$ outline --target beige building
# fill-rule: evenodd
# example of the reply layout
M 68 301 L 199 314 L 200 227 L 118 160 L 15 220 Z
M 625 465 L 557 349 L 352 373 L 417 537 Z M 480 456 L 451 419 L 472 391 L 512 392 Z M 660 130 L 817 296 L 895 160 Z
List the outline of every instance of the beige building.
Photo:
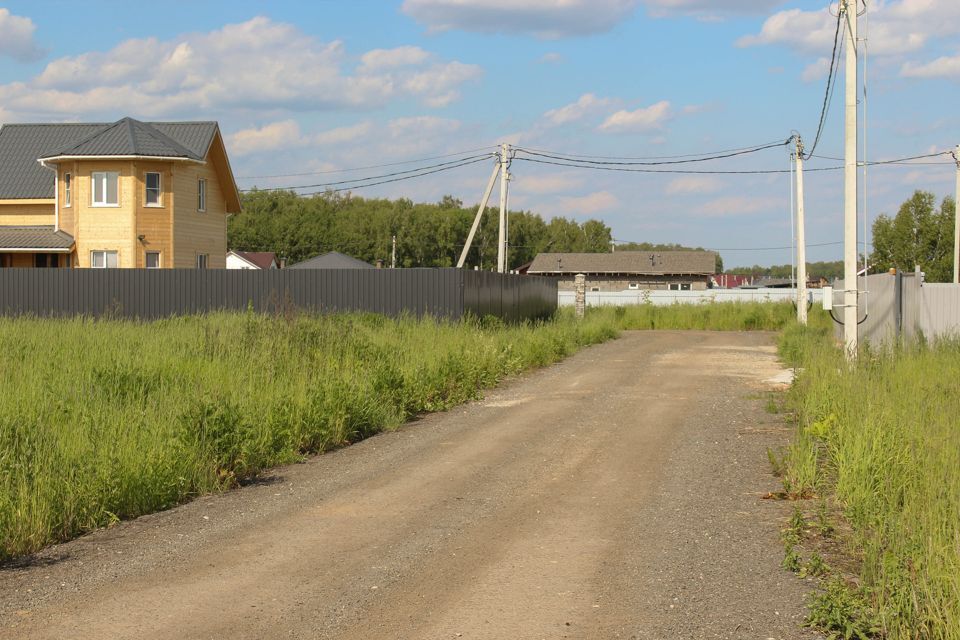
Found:
M 526 272 L 531 275 L 538 275 L 558 278 L 558 291 L 574 291 L 574 279 L 577 274 L 586 275 L 586 291 L 619 292 L 633 290 L 706 290 L 710 285 L 710 281 L 716 270 L 716 253 L 708 251 L 660 251 L 648 252 L 623 251 L 610 253 L 542 253 L 537 255 Z
M 0 127 L 0 267 L 187 268 L 226 268 L 226 215 L 240 212 L 240 198 L 217 122 L 144 123 L 127 117 L 112 124 L 13 124 Z

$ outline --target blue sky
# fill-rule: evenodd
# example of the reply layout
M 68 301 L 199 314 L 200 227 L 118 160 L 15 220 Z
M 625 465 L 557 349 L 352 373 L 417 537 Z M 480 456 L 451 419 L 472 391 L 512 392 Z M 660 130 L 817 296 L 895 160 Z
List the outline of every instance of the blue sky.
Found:
M 642 157 L 702 153 L 787 139 L 795 129 L 811 142 L 820 112 L 835 22 L 824 2 L 767 0 L 375 0 L 296 2 L 172 2 L 160 11 L 144 3 L 86 2 L 80 12 L 72 2 L 35 1 L 0 3 L 0 122 L 114 120 L 126 115 L 145 120 L 219 120 L 241 187 L 310 184 L 389 171 L 318 173 L 487 148 L 501 142 L 571 154 Z M 653 175 L 594 171 L 517 162 L 512 167 L 511 205 L 544 215 L 604 219 L 619 240 L 681 243 L 721 249 L 727 265 L 789 263 L 790 250 L 738 250 L 791 245 L 789 175 Z M 960 142 L 960 4 L 956 0 L 871 0 L 864 30 L 868 30 L 868 157 L 879 160 L 947 150 Z M 945 156 L 938 165 L 873 167 L 868 174 L 866 208 L 869 222 L 879 213 L 890 213 L 917 188 L 942 196 L 953 194 L 954 169 Z M 485 163 L 355 192 L 432 202 L 449 193 L 469 203 L 478 201 L 490 170 Z M 808 241 L 813 245 L 841 240 L 842 174 L 825 172 L 807 174 Z M 790 161 L 785 147 L 706 166 L 712 169 L 787 169 Z M 842 91 L 837 92 L 818 155 L 841 154 Z M 810 260 L 839 259 L 840 245 L 810 247 Z M 834 166 L 833 161 L 813 158 L 807 167 Z M 252 176 L 315 173 L 311 176 L 262 178 Z

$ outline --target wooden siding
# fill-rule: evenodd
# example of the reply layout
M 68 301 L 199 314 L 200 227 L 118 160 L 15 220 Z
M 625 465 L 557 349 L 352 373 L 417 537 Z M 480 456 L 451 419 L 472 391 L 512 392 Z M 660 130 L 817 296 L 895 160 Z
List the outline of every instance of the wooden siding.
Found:
M 212 269 L 226 269 L 226 204 L 216 169 L 209 163 L 204 165 L 187 164 L 176 167 L 173 179 L 173 195 L 175 204 L 173 228 L 173 244 L 174 258 L 171 266 L 178 268 L 196 268 L 197 254 L 209 254 L 208 267 Z M 198 181 L 201 177 L 206 179 L 206 212 L 198 212 Z
M 76 226 L 77 196 L 77 162 L 62 163 L 58 168 L 57 179 L 58 181 L 57 190 L 59 205 L 60 229 L 69 234 L 75 236 Z M 71 173 L 71 205 L 66 207 L 64 173 Z
M 0 204 L 0 226 L 24 226 L 53 225 L 55 214 L 52 198 L 49 203 L 39 204 L 32 200 L 30 204 L 13 204 L 17 201 L 6 201 Z
M 135 268 L 137 255 L 135 215 L 136 209 L 136 181 L 134 163 L 127 161 L 82 161 L 77 163 L 77 171 L 73 178 L 73 204 L 75 220 L 75 234 L 78 267 L 85 268 L 90 267 L 91 257 L 89 252 L 97 250 L 118 251 L 118 268 Z M 100 171 L 119 172 L 118 197 L 119 207 L 92 207 L 91 179 L 93 173 Z
M 176 166 L 171 162 L 136 162 L 135 166 L 136 170 L 136 236 L 144 236 L 143 241 L 137 240 L 136 268 L 145 268 L 146 252 L 160 252 L 160 267 L 168 268 L 173 266 L 172 224 L 175 201 L 172 189 L 173 182 L 176 172 L 184 170 L 183 166 Z M 145 175 L 149 172 L 161 173 L 161 189 L 160 206 L 146 206 L 146 192 Z

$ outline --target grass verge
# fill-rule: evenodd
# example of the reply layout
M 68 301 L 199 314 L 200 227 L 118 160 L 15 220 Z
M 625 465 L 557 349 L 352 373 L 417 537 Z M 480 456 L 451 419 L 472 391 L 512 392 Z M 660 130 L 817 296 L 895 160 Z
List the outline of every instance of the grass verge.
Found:
M 955 640 L 960 638 L 960 417 L 960 341 L 940 341 L 934 346 L 921 343 L 884 350 L 864 348 L 856 364 L 849 364 L 824 329 L 786 328 L 780 339 L 781 356 L 802 369 L 788 395 L 788 406 L 798 422 L 795 438 L 786 455 L 783 476 L 785 493 L 797 497 L 816 497 L 819 525 L 805 527 L 808 536 L 838 550 L 845 566 L 834 569 L 822 592 L 813 599 L 811 621 L 834 637 L 855 638 L 883 637 Z

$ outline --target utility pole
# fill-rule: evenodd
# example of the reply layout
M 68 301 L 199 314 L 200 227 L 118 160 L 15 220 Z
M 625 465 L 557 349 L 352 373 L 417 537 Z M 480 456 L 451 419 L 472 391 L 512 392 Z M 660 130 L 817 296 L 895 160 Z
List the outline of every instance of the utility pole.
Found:
M 507 218 L 508 164 L 509 145 L 505 143 L 501 144 L 500 159 L 500 211 L 498 241 L 498 258 L 497 269 L 500 274 L 506 272 L 506 246 L 507 238 L 506 234 Z
M 960 145 L 957 145 L 953 154 L 957 167 L 955 193 L 955 216 L 954 225 L 955 229 L 954 248 L 954 276 L 953 281 L 955 284 L 960 283 Z
M 392 242 L 391 265 L 391 269 L 396 269 L 396 235 L 392 235 Z
M 496 181 L 500 169 L 499 162 L 494 167 L 485 190 L 479 206 L 472 226 L 457 264 L 457 268 L 463 268 L 471 245 L 479 226 Z M 481 254 L 480 265 L 482 269 L 482 256 Z
M 840 0 L 841 19 L 846 22 L 845 35 L 846 43 L 845 90 L 845 147 L 844 164 L 845 168 L 844 199 L 844 298 L 843 308 L 845 352 L 850 360 L 856 358 L 858 349 L 858 328 L 857 323 L 858 307 L 857 253 L 858 165 L 857 159 L 858 141 L 858 56 L 857 28 L 858 24 L 857 7 L 858 0 Z
M 796 150 L 795 152 L 796 172 L 797 211 L 796 219 L 797 257 L 797 319 L 800 324 L 807 325 L 807 290 L 806 285 L 807 281 L 806 262 L 804 208 L 804 184 L 803 179 L 804 147 L 801 137 L 797 135 L 795 139 Z

